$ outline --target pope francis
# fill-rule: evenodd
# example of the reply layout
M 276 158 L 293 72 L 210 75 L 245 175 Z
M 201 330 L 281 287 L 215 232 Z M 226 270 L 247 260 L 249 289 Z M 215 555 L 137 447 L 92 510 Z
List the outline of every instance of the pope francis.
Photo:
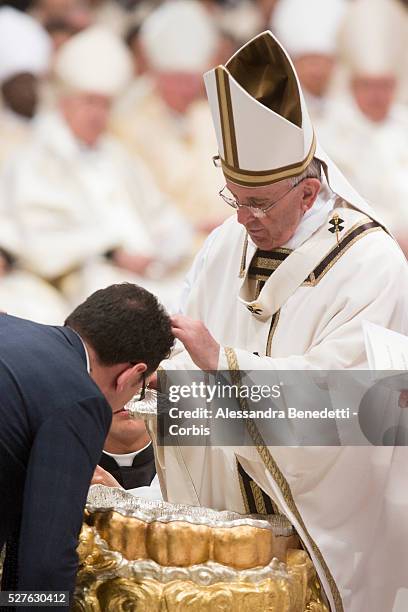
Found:
M 244 46 L 225 64 L 204 75 L 226 186 L 219 194 L 237 213 L 211 234 L 195 262 L 186 283 L 181 314 L 173 317 L 173 331 L 186 348 L 164 363 L 164 369 L 230 370 L 232 378 L 245 370 L 268 370 L 273 381 L 280 370 L 304 370 L 367 369 L 361 321 L 365 319 L 407 334 L 408 275 L 406 259 L 380 219 L 348 183 L 316 141 L 296 72 L 285 50 L 270 32 L 263 32 Z M 399 486 L 404 464 L 403 449 L 367 447 L 267 447 L 261 430 L 248 420 L 253 446 L 241 447 L 155 446 L 158 473 L 166 500 L 244 512 L 281 513 L 290 519 L 315 565 L 328 606 L 332 612 L 383 612 L 397 608 L 406 583 L 407 554 L 402 544 L 407 505 L 406 486 Z

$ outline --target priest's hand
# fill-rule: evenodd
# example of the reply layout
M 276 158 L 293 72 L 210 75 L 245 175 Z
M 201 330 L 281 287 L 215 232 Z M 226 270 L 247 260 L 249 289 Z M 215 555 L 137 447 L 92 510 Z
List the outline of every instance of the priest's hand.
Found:
M 92 485 L 99 484 L 110 487 L 115 487 L 122 488 L 118 482 L 109 472 L 105 470 L 100 466 L 98 465 L 95 470 L 91 483 Z
M 176 338 L 180 340 L 190 355 L 194 363 L 203 371 L 212 371 L 217 370 L 219 357 L 220 347 L 203 323 L 182 315 L 176 315 L 171 317 L 172 327 L 172 332 Z

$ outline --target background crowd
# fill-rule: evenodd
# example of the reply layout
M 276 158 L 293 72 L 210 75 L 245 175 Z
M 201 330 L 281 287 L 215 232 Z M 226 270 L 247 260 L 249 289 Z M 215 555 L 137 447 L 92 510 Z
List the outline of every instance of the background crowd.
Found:
M 133 281 L 156 293 L 169 310 L 176 310 L 183 280 L 194 255 L 209 233 L 234 212 L 217 195 L 224 185 L 223 175 L 213 162 L 217 147 L 202 78 L 204 72 L 227 59 L 251 37 L 269 28 L 289 52 L 296 67 L 320 142 L 346 176 L 382 217 L 408 254 L 408 3 L 401 0 L 134 0 L 29 0 L 0 3 L 0 310 L 46 323 L 60 324 L 71 309 L 94 290 L 119 281 Z

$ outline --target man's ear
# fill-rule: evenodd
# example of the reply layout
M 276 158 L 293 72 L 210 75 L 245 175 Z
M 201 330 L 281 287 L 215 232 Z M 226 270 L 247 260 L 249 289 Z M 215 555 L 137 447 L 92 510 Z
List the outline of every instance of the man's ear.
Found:
M 314 178 L 308 178 L 303 181 L 302 205 L 302 209 L 304 213 L 312 207 L 317 197 L 321 187 L 321 183 L 318 179 Z
M 143 362 L 133 365 L 130 364 L 128 367 L 119 374 L 116 380 L 116 391 L 120 393 L 131 388 L 140 386 L 142 380 L 142 375 L 147 369 L 147 365 Z

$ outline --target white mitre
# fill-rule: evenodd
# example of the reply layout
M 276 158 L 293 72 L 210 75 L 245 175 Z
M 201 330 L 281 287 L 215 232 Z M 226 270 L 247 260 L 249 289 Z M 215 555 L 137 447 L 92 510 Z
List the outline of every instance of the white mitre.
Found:
M 335 55 L 337 51 L 337 40 L 338 32 L 346 11 L 347 0 L 279 0 L 272 14 L 271 29 L 290 55 L 294 57 L 310 54 L 319 54 L 331 56 Z
M 405 68 L 406 49 L 408 37 L 408 14 L 406 10 L 398 0 L 354 0 L 350 5 L 339 37 L 340 51 L 343 59 L 350 71 L 354 74 L 369 76 L 380 76 L 396 74 Z
M 92 26 L 75 35 L 62 45 L 56 57 L 54 68 L 55 74 L 64 88 L 74 91 L 94 93 L 111 97 L 118 95 L 131 79 L 132 73 L 132 63 L 129 51 L 126 46 L 119 37 L 109 30 L 102 26 Z
M 317 141 L 305 102 L 298 77 L 289 56 L 270 31 L 266 31 L 251 40 L 232 56 L 225 66 L 219 66 L 205 74 L 204 78 L 216 133 L 220 160 L 225 177 L 236 184 L 251 187 L 266 185 L 302 174 L 314 157 L 322 162 L 328 184 L 334 193 L 381 224 L 381 219 L 351 186 Z
M 151 67 L 155 70 L 163 72 L 179 71 L 184 72 L 202 72 L 208 69 L 212 62 L 218 47 L 219 41 L 218 31 L 213 20 L 198 0 L 169 0 L 163 4 L 149 15 L 143 23 L 140 34 L 140 39 Z
M 0 83 L 22 73 L 28 73 L 38 76 L 45 75 L 49 68 L 52 50 L 51 39 L 45 30 L 34 18 L 11 7 L 1 7 L 0 12 Z

